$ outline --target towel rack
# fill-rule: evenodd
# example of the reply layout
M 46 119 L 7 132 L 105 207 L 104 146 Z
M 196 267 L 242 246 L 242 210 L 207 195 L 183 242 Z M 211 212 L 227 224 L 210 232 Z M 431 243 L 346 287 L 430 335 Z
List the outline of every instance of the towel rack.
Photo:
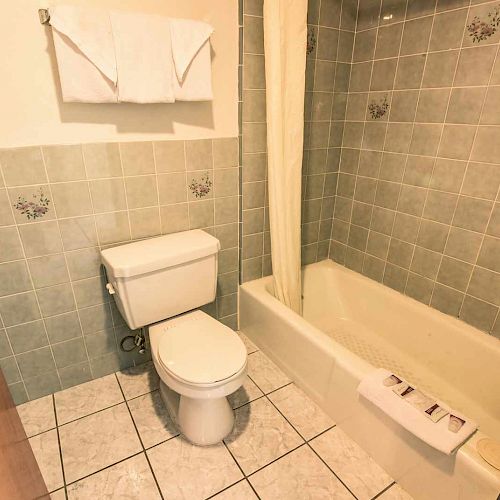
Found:
M 45 25 L 49 25 L 50 23 L 50 14 L 48 10 L 49 9 L 39 9 L 38 11 L 40 22 L 41 24 Z

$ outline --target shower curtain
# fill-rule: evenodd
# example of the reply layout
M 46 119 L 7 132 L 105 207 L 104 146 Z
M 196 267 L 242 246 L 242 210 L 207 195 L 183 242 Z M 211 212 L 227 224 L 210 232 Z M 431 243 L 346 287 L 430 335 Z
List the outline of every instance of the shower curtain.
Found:
M 306 48 L 307 28 L 307 0 L 264 0 L 264 44 L 266 77 L 268 169 L 268 178 L 271 242 L 271 250 L 275 295 L 281 302 L 296 312 L 301 313 L 301 178 L 303 147 L 305 79 Z

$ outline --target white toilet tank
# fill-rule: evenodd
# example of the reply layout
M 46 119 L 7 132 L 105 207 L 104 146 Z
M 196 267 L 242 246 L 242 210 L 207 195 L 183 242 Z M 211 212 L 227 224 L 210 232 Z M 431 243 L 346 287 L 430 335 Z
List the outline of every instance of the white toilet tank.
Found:
M 113 295 L 118 308 L 130 328 L 134 329 L 163 320 L 212 302 L 216 297 L 217 274 L 217 255 L 221 245 L 216 238 L 201 230 L 193 230 L 149 239 L 107 249 L 101 252 L 102 261 L 105 267 L 108 281 L 107 289 Z

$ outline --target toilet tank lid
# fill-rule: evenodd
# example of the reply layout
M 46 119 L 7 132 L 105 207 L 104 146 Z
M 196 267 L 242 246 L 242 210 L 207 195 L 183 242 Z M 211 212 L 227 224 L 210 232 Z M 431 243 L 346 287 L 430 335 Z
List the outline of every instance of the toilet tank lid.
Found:
M 216 254 L 221 249 L 218 239 L 201 230 L 192 230 L 149 239 L 107 249 L 101 251 L 101 260 L 108 270 L 112 270 L 115 277 L 131 277 L 171 267 L 212 255 Z

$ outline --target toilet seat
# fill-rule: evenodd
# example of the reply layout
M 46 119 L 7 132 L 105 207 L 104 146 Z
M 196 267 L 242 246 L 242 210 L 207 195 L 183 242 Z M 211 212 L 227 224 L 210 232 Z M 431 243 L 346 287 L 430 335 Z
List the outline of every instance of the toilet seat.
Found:
M 159 364 L 174 378 L 181 382 L 198 386 L 213 386 L 228 382 L 232 378 L 239 376 L 246 367 L 247 354 L 245 346 L 237 334 L 232 330 L 201 311 L 197 311 L 180 318 L 163 323 L 162 332 L 157 351 Z

